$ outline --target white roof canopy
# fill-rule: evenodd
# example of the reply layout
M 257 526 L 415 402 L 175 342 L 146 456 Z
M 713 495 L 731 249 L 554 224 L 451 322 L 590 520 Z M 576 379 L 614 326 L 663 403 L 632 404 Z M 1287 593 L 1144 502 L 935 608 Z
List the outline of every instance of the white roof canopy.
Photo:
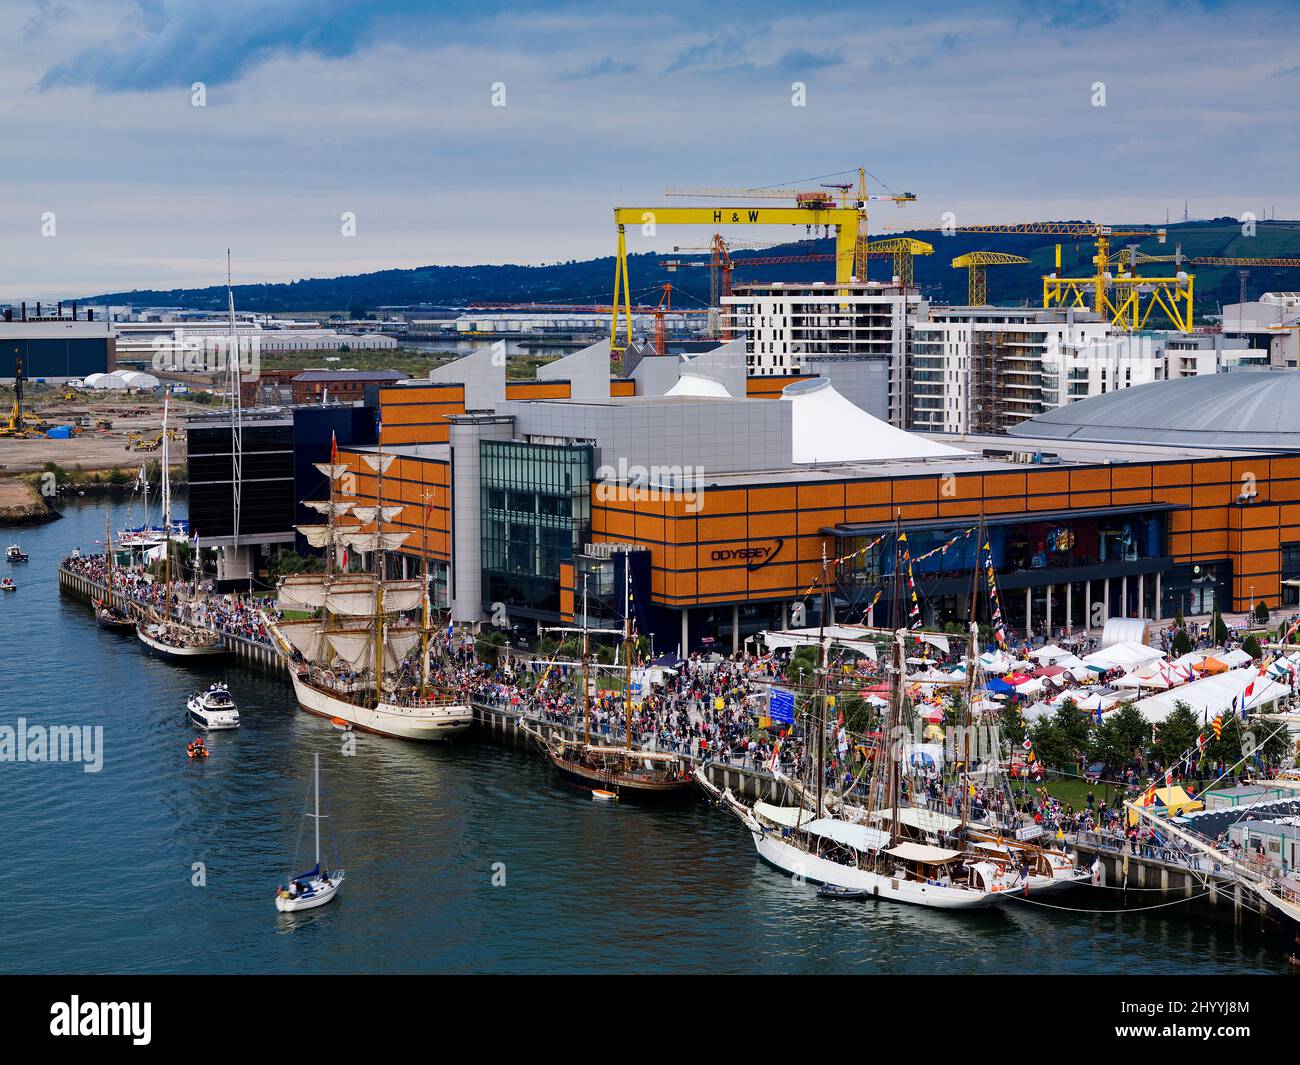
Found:
M 1231 670 L 1202 678 L 1169 691 L 1159 693 L 1136 702 L 1135 706 L 1147 721 L 1158 722 L 1165 720 L 1179 702 L 1187 704 L 1198 718 L 1204 720 L 1221 712 L 1232 712 L 1233 699 L 1238 699 L 1236 710 L 1241 712 L 1243 700 L 1246 710 L 1262 708 L 1277 699 L 1290 693 L 1290 687 L 1260 675 L 1257 668 Z M 1245 696 L 1245 690 L 1253 681 L 1254 685 L 1249 696 Z
M 965 456 L 969 453 L 896 428 L 872 416 L 836 391 L 829 380 L 819 378 L 786 386 L 781 399 L 792 404 L 793 462 L 797 464 L 851 461 L 875 461 L 891 459 Z

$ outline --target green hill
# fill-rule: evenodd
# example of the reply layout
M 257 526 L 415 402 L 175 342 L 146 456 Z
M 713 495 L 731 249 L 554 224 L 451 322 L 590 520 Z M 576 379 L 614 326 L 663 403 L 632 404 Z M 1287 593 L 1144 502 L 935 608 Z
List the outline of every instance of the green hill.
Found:
M 331 278 L 305 279 L 282 284 L 236 285 L 235 301 L 240 310 L 261 312 L 351 310 L 356 313 L 386 306 L 430 305 L 456 307 L 477 301 L 606 303 L 612 294 L 613 258 L 605 257 L 550 265 L 429 266 Z M 988 293 L 992 303 L 1038 303 L 1041 299 L 1041 276 L 1053 267 L 1055 238 L 1029 234 L 958 234 L 947 237 L 925 230 L 892 235 L 913 235 L 934 245 L 936 254 L 916 259 L 915 280 L 922 293 L 938 302 L 965 303 L 966 273 L 950 267 L 951 258 L 972 250 L 1003 251 L 1031 258 L 1031 265 L 994 267 L 988 270 Z M 1141 243 L 1141 251 L 1170 255 L 1179 243 L 1186 255 L 1300 258 L 1300 221 L 1261 222 L 1254 237 L 1243 236 L 1240 224 L 1230 219 L 1170 224 L 1165 245 L 1152 238 Z M 709 299 L 708 269 L 666 270 L 662 260 L 684 256 L 656 253 L 630 256 L 628 269 L 635 297 L 657 303 L 656 287 L 670 281 L 674 287 L 674 305 L 702 305 Z M 830 262 L 745 266 L 746 258 L 831 252 L 831 240 L 797 241 L 761 251 L 736 253 L 735 281 L 829 281 L 833 276 Z M 107 293 L 82 302 L 222 309 L 226 306 L 224 286 Z M 1214 313 L 1222 303 L 1238 301 L 1239 279 L 1235 266 L 1194 268 L 1198 314 Z M 1264 291 L 1300 289 L 1300 269 L 1254 267 L 1249 271 L 1248 294 L 1253 297 Z M 1062 242 L 1063 270 L 1069 276 L 1090 275 L 1094 243 L 1070 237 Z M 871 261 L 871 276 L 884 278 L 891 269 L 888 259 Z M 1151 263 L 1138 272 L 1157 277 L 1173 267 Z

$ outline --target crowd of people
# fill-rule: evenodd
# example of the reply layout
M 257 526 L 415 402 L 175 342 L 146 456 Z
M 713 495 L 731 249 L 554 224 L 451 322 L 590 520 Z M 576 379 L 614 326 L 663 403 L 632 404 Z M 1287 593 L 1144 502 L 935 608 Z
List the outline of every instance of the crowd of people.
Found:
M 210 579 L 199 587 L 197 596 L 193 581 L 172 581 L 169 617 L 185 624 L 198 626 L 267 645 L 272 644 L 272 637 L 260 615 L 264 610 L 274 621 L 282 616 L 276 606 L 274 594 L 263 595 L 227 593 L 216 596 Z M 166 584 L 141 564 L 117 564 L 112 567 L 112 590 L 117 604 L 131 603 L 165 614 Z M 61 561 L 64 568 L 100 585 L 106 584 L 108 568 L 103 554 L 74 554 Z

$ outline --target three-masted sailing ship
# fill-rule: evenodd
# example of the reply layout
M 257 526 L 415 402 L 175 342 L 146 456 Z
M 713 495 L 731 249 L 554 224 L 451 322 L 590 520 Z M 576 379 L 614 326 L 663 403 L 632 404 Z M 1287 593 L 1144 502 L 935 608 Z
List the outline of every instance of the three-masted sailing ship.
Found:
M 149 607 L 136 625 L 137 636 L 148 649 L 165 657 L 183 659 L 208 658 L 226 654 L 227 650 L 220 635 L 214 631 L 177 620 L 172 614 L 172 536 L 163 539 L 164 563 L 164 593 L 162 610 Z M 161 472 L 164 518 L 164 528 L 170 530 L 174 528 L 171 506 L 168 434 L 168 404 L 165 398 L 164 405 Z
M 278 605 L 283 612 L 312 615 L 277 622 L 265 619 L 288 663 L 298 705 L 303 711 L 383 736 L 420 741 L 446 740 L 469 729 L 473 710 L 453 693 L 430 684 L 431 620 L 427 572 L 420 579 L 391 579 L 386 556 L 403 544 L 410 534 L 383 530 L 405 507 L 370 505 L 340 495 L 337 487 L 349 468 L 332 457 L 330 462 L 315 464 L 329 482 L 329 499 L 304 502 L 326 518 L 325 524 L 297 526 L 312 547 L 325 550 L 326 572 L 286 576 L 278 587 Z M 378 477 L 377 499 L 382 499 L 383 475 L 396 456 L 379 453 L 361 456 Z M 348 557 L 360 554 L 371 561 L 368 571 L 348 571 Z M 351 525 L 339 521 L 349 515 Z
M 693 790 L 692 776 L 683 767 L 681 759 L 672 753 L 633 748 L 632 740 L 631 662 L 634 642 L 631 610 L 630 573 L 625 570 L 625 588 L 623 646 L 625 726 L 626 733 L 624 746 L 591 743 L 591 723 L 590 636 L 592 632 L 618 634 L 618 630 L 589 629 L 587 625 L 586 584 L 584 579 L 582 628 L 550 630 L 580 633 L 583 734 L 581 740 L 556 729 L 546 736 L 530 727 L 525 729 L 540 743 L 557 775 L 570 784 L 590 790 L 596 798 L 623 797 L 646 800 L 686 796 Z

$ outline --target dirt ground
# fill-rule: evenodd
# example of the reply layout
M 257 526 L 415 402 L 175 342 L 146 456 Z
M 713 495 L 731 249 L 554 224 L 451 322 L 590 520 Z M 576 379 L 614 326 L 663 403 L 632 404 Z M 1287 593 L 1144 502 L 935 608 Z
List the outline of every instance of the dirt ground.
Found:
M 79 466 L 83 470 L 110 469 L 116 467 L 136 467 L 161 456 L 161 449 L 153 451 L 136 451 L 127 433 L 140 432 L 151 438 L 160 431 L 162 416 L 161 406 L 151 406 L 147 414 L 128 414 L 116 413 L 142 404 L 123 401 L 77 405 L 61 404 L 55 408 L 37 408 L 34 413 L 52 425 L 71 424 L 77 415 L 88 415 L 92 421 L 102 418 L 112 421 L 112 430 L 100 431 L 88 428 L 79 435 L 65 440 L 36 437 L 24 439 L 0 438 L 0 478 L 40 470 L 48 462 L 53 462 L 69 472 Z M 184 460 L 184 435 L 170 443 L 170 456 L 173 463 Z

